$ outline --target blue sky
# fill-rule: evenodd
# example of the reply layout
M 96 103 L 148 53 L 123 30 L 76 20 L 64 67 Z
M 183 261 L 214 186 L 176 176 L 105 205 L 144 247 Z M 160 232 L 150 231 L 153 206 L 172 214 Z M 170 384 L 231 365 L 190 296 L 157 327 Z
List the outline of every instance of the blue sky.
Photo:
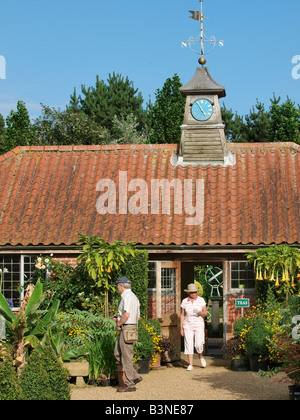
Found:
M 39 116 L 41 112 L 40 103 L 64 109 L 74 88 L 80 93 L 82 83 L 89 87 L 95 84 L 97 74 L 104 80 L 114 71 L 128 77 L 140 91 L 146 103 L 150 97 L 154 102 L 156 89 L 162 87 L 166 79 L 177 73 L 184 84 L 192 78 L 198 64 L 198 56 L 187 48 L 182 48 L 181 42 L 192 36 L 197 36 L 199 24 L 188 17 L 188 10 L 199 10 L 199 0 L 83 0 L 15 0 L 2 2 L 0 25 L 0 55 L 6 59 L 6 79 L 0 79 L 0 113 L 6 117 L 10 110 L 16 108 L 17 100 L 24 100 L 32 118 Z M 224 40 L 224 46 L 216 48 L 208 57 L 207 65 L 213 77 L 226 87 L 227 96 L 224 100 L 225 105 L 244 116 L 256 102 L 256 98 L 267 105 L 274 92 L 285 100 L 287 95 L 298 104 L 300 103 L 300 79 L 292 78 L 292 58 L 300 54 L 300 33 L 299 28 L 300 0 L 290 0 L 283 2 L 279 0 L 204 0 L 204 13 L 209 19 L 205 24 L 207 35 Z

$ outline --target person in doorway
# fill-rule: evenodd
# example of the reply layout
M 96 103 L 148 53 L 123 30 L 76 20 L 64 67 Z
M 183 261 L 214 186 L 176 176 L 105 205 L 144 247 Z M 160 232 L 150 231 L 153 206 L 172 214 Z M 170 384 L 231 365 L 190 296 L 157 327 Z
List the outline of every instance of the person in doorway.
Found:
M 113 318 L 116 322 L 116 328 L 119 332 L 116 343 L 114 353 L 118 364 L 122 365 L 125 375 L 125 386 L 117 388 L 117 392 L 131 392 L 136 391 L 135 385 L 143 379 L 138 375 L 133 366 L 133 343 L 126 343 L 123 332 L 124 327 L 127 325 L 138 327 L 138 321 L 140 317 L 140 304 L 138 299 L 135 294 L 131 290 L 131 281 L 126 277 L 122 277 L 118 279 L 117 284 L 118 291 L 121 295 L 121 301 L 118 309 L 119 314 Z
M 187 369 L 189 371 L 193 370 L 194 347 L 195 347 L 200 359 L 200 364 L 202 368 L 206 367 L 206 362 L 203 356 L 203 353 L 205 341 L 205 324 L 204 320 L 207 316 L 207 310 L 205 300 L 197 295 L 198 289 L 196 285 L 193 283 L 188 285 L 187 289 L 183 290 L 189 295 L 188 298 L 184 299 L 181 304 L 181 334 L 184 338 L 184 352 L 187 356 L 189 365 Z

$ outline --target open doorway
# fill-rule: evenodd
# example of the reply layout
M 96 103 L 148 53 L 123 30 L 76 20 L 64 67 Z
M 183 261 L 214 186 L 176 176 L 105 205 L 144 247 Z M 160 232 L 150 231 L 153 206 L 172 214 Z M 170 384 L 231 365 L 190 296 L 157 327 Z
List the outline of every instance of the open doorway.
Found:
M 223 340 L 223 319 L 224 321 L 223 312 L 223 263 L 207 262 L 208 263 L 189 262 L 183 262 L 181 266 L 181 293 L 182 299 L 187 296 L 183 289 L 186 289 L 188 284 L 197 281 L 201 286 L 202 296 L 206 302 L 209 315 L 206 320 L 206 353 L 210 350 L 211 353 L 214 349 L 218 352 L 222 346 Z M 182 341 L 182 349 L 183 347 L 183 339 Z

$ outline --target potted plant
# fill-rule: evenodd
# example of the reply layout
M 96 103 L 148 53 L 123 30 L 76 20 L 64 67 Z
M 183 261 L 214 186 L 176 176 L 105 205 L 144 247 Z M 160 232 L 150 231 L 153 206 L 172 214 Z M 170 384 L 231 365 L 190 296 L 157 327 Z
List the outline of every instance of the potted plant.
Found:
M 234 371 L 248 371 L 249 369 L 249 360 L 245 358 L 245 354 L 243 349 L 242 346 L 242 341 L 239 337 L 235 337 L 226 341 L 222 348 L 224 353 L 228 354 L 232 357 L 231 364 L 231 369 Z
M 289 387 L 290 400 L 300 400 L 300 356 L 299 358 L 300 351 L 300 347 L 299 340 L 293 340 L 287 333 L 281 337 L 278 337 L 278 343 L 277 347 L 279 352 L 281 361 L 283 362 L 282 369 L 287 375 L 292 384 Z
M 154 352 L 154 347 L 152 338 L 146 327 L 144 322 L 140 319 L 138 326 L 138 341 L 134 343 L 134 361 L 136 361 L 138 365 L 138 373 L 142 374 L 149 373 L 150 367 L 150 360 Z
M 252 371 L 267 370 L 268 364 L 268 350 L 267 346 L 268 342 L 268 331 L 266 330 L 265 321 L 262 317 L 257 317 L 254 321 L 252 326 L 248 333 L 247 338 L 245 345 L 245 354 L 250 360 L 250 368 Z
M 171 343 L 170 339 L 163 335 L 159 345 L 161 349 L 162 353 L 162 360 L 161 358 L 162 363 L 169 363 L 175 358 L 176 360 L 176 349 L 172 343 Z

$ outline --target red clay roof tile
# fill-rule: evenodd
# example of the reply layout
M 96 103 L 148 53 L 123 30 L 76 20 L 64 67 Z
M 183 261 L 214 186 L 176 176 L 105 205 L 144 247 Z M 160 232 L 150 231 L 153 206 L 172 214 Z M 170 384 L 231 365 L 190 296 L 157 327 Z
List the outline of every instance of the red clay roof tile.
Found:
M 269 144 L 229 144 L 229 149 L 236 154 L 236 165 L 225 167 L 190 167 L 172 166 L 171 160 L 172 154 L 177 152 L 177 145 L 135 145 L 19 147 L 0 157 L 0 180 L 2 187 L 0 206 L 0 245 L 72 245 L 78 240 L 77 233 L 100 236 L 110 243 L 115 240 L 134 241 L 143 245 L 184 245 L 238 245 L 282 243 L 300 243 L 300 146 L 290 143 L 273 143 Z M 160 207 L 156 215 L 152 208 L 151 183 L 154 179 L 178 180 L 182 188 L 183 197 L 170 195 L 170 214 L 163 214 L 160 194 Z M 103 193 L 95 190 L 99 180 L 113 180 L 116 192 L 116 214 L 101 215 L 97 212 L 96 202 Z M 195 215 L 186 213 L 185 180 L 192 181 L 192 205 L 202 203 L 197 225 L 188 225 L 187 220 Z M 139 190 L 136 184 L 141 185 L 141 180 L 145 181 L 147 197 L 144 203 L 144 214 L 134 214 L 134 207 L 142 204 L 143 196 L 132 198 Z M 127 187 L 132 180 L 131 191 L 122 189 L 122 172 L 127 174 Z M 195 194 L 196 180 L 203 183 L 204 191 L 200 190 L 200 196 Z M 122 202 L 125 207 L 132 206 L 125 214 L 119 214 L 119 206 Z

